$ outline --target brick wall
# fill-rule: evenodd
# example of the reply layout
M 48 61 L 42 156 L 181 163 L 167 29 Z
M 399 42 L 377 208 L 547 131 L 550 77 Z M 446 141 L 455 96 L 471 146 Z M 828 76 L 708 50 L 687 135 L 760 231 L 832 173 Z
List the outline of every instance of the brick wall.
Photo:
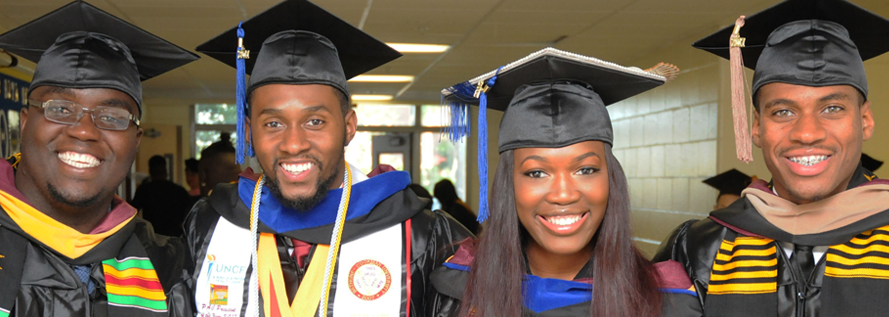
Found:
M 660 242 L 679 224 L 689 219 L 705 217 L 715 203 L 717 192 L 700 181 L 717 173 L 717 146 L 719 115 L 720 63 L 714 58 L 699 54 L 684 46 L 658 54 L 650 63 L 661 61 L 673 63 L 683 69 L 681 75 L 675 80 L 653 90 L 608 107 L 615 130 L 615 154 L 627 175 L 630 189 L 634 234 L 638 246 L 649 256 L 653 254 Z

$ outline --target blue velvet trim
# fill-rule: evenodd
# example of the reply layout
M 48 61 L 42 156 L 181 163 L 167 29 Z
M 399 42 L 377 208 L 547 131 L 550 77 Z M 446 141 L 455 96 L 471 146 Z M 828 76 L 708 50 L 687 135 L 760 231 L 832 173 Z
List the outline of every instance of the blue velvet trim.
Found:
M 537 277 L 539 276 L 527 275 L 523 284 L 523 290 L 525 293 L 524 306 L 537 313 L 591 301 L 592 295 L 593 285 L 589 283 L 556 279 Z M 685 294 L 697 297 L 697 293 L 693 291 L 685 289 L 665 288 L 660 288 L 660 292 L 675 294 Z M 442 265 L 449 268 L 468 272 L 471 269 L 467 266 L 446 262 Z
M 467 266 L 457 264 L 453 263 L 446 262 L 442 264 L 444 265 L 444 266 L 452 269 L 464 271 L 469 272 L 470 270 L 471 269 Z
M 698 295 L 695 291 L 693 291 L 686 289 L 666 288 L 660 288 L 661 293 L 678 294 L 682 294 L 691 295 L 695 297 L 699 296 Z
M 298 211 L 281 205 L 272 194 L 267 186 L 263 186 L 260 202 L 259 220 L 276 232 L 280 233 L 323 226 L 334 223 L 338 210 L 342 192 L 341 188 L 328 191 L 326 197 L 312 209 L 307 211 Z M 394 171 L 381 174 L 356 184 L 352 185 L 352 191 L 346 221 L 368 214 L 378 203 L 398 192 L 405 189 L 411 182 L 410 175 L 406 172 Z M 251 206 L 253 192 L 257 181 L 241 176 L 238 185 L 238 190 L 240 198 L 247 206 Z

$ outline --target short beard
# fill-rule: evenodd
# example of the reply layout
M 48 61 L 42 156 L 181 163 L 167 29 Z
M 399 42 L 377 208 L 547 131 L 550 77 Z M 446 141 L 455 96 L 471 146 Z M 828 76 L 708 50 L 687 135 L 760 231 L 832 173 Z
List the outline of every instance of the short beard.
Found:
M 60 191 L 54 186 L 51 183 L 47 182 L 47 188 L 50 195 L 52 199 L 56 202 L 70 207 L 77 208 L 84 208 L 89 207 L 93 205 L 98 201 L 101 194 L 104 189 L 99 191 L 95 196 L 78 199 L 72 199 L 68 197 Z
M 812 203 L 817 202 L 824 199 L 826 195 L 819 195 L 817 194 L 810 197 L 805 197 L 795 191 L 788 189 L 790 188 L 785 188 L 790 196 L 797 201 L 807 201 L 807 203 Z
M 274 197 L 284 206 L 302 212 L 308 211 L 322 201 L 326 196 L 330 187 L 336 179 L 339 170 L 337 167 L 328 177 L 319 179 L 315 187 L 316 193 L 310 197 L 302 197 L 294 199 L 289 199 L 285 197 L 281 191 L 280 186 L 277 179 L 273 179 L 269 178 L 269 182 L 266 183 Z

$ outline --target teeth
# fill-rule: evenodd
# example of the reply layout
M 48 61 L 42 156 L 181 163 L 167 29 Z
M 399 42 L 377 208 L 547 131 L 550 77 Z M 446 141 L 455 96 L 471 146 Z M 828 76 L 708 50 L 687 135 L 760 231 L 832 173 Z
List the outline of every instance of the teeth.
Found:
M 792 157 L 788 158 L 793 162 L 801 165 L 808 166 L 812 166 L 825 160 L 830 156 L 820 155 L 813 155 L 815 156 L 810 156 Z
M 64 152 L 58 154 L 58 158 L 64 163 L 71 166 L 78 168 L 90 168 L 98 166 L 101 162 L 95 157 L 91 155 L 72 152 Z
M 301 173 L 311 168 L 313 164 L 310 162 L 306 163 L 296 164 L 280 164 L 280 165 L 283 169 L 289 173 L 291 173 L 296 174 Z
M 573 224 L 582 219 L 582 215 L 572 215 L 568 216 L 560 216 L 544 217 L 545 220 L 551 223 L 561 226 L 565 226 Z

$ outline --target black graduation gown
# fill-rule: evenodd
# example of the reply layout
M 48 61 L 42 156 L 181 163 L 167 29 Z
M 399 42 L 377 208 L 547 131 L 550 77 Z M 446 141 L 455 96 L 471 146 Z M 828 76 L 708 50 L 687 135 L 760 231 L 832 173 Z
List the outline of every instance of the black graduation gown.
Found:
M 780 241 L 817 246 L 831 246 L 848 244 L 854 238 L 861 239 L 867 231 L 889 225 L 889 209 L 847 226 L 819 234 L 793 236 L 772 225 L 760 215 L 745 197 L 725 208 L 713 211 L 707 219 L 689 221 L 681 225 L 663 242 L 653 260 L 660 261 L 672 259 L 683 264 L 696 288 L 706 316 L 865 316 L 882 315 L 889 311 L 889 301 L 882 298 L 889 289 L 889 279 L 853 278 L 825 279 L 828 252 L 817 262 L 813 274 L 804 282 L 794 276 L 794 270 L 787 255 L 781 249 Z M 708 300 L 708 290 L 716 256 L 725 240 L 757 236 L 776 240 L 765 246 L 774 251 L 772 257 L 777 259 L 777 264 L 770 269 L 777 273 L 776 291 L 768 294 L 726 295 L 712 298 L 728 298 L 732 303 L 727 303 L 721 300 Z M 853 188 L 875 179 L 875 175 L 859 165 L 847 189 Z M 872 268 L 889 269 L 889 253 L 871 252 L 864 255 L 881 257 L 880 264 L 872 264 Z M 832 283 L 837 287 L 829 290 L 826 283 Z M 889 244 L 884 241 L 874 241 L 875 244 Z M 738 306 L 733 303 L 745 303 Z
M 429 281 L 429 276 L 434 268 L 440 265 L 457 250 L 456 242 L 473 235 L 445 212 L 425 210 L 426 200 L 419 198 L 408 187 L 388 197 L 375 206 L 368 214 L 346 221 L 341 239 L 345 243 L 411 219 L 411 279 L 410 316 L 431 316 L 450 311 L 454 306 L 452 298 L 438 294 Z M 214 230 L 220 217 L 242 228 L 249 228 L 249 209 L 239 197 L 237 184 L 220 184 L 213 191 L 210 196 L 198 202 L 193 208 L 186 220 L 185 235 L 195 266 L 201 269 Z M 289 300 L 293 299 L 305 272 L 287 252 L 292 243 L 290 239 L 296 239 L 313 244 L 307 261 L 311 260 L 316 244 L 328 244 L 333 225 L 322 226 L 276 234 L 281 264 Z M 259 228 L 260 232 L 273 232 L 260 221 Z M 197 269 L 192 272 L 192 278 L 196 281 L 199 273 Z M 336 283 L 332 283 L 331 294 L 335 294 Z
M 187 248 L 182 239 L 156 235 L 150 223 L 136 217 L 75 260 L 56 252 L 25 232 L 11 219 L 6 210 L 0 207 L 0 287 L 0 317 L 4 314 L 3 307 L 12 307 L 8 316 L 16 317 L 83 316 L 126 316 L 131 317 L 194 316 L 194 305 L 189 275 L 191 260 L 188 256 Z M 105 275 L 102 262 L 111 259 L 123 260 L 133 258 L 148 258 L 153 266 L 166 298 L 167 312 L 155 312 L 140 308 L 115 306 L 108 304 Z M 95 291 L 88 295 L 88 287 L 78 278 L 71 265 L 91 265 L 90 277 L 95 281 Z M 14 170 L 11 165 L 21 157 L 13 156 L 4 162 L 0 162 L 0 176 L 7 177 L 4 181 L 13 182 Z M 119 205 L 114 208 L 133 208 L 128 206 Z
M 663 294 L 662 303 L 662 317 L 697 317 L 702 315 L 702 311 L 694 292 L 688 289 L 691 285 L 682 271 L 675 262 L 669 263 L 656 263 L 660 275 L 662 284 L 660 288 Z M 427 315 L 437 317 L 458 317 L 460 306 L 469 278 L 469 264 L 471 260 L 465 255 L 473 253 L 472 248 L 461 249 L 461 251 L 445 265 L 438 268 L 432 273 L 432 283 L 439 292 L 451 298 L 453 307 L 449 311 L 434 315 Z M 538 305 L 534 309 L 523 307 L 523 317 L 590 316 L 590 308 L 591 304 L 589 300 L 566 304 L 554 304 L 545 296 L 531 300 Z M 592 259 L 580 272 L 575 280 L 587 280 L 586 284 L 590 278 Z M 472 243 L 467 240 L 466 244 Z
M 31 316 L 54 317 L 75 316 L 120 316 L 125 314 L 129 317 L 146 316 L 194 316 L 193 297 L 188 283 L 187 266 L 191 263 L 185 246 L 181 239 L 155 235 L 150 224 L 136 217 L 117 232 L 111 235 L 85 254 L 76 259 L 71 259 L 50 249 L 20 229 L 4 211 L 0 214 L 0 253 L 3 257 L 0 261 L 0 285 L 4 285 L 0 293 L 0 301 L 9 296 L 15 296 L 15 302 L 9 316 L 18 317 Z M 113 258 L 122 259 L 131 256 L 148 257 L 154 267 L 167 299 L 167 313 L 156 313 L 141 309 L 109 306 L 106 292 L 102 261 Z M 87 286 L 83 284 L 69 265 L 85 265 L 92 264 L 90 276 L 96 281 L 96 288 L 91 296 L 87 294 Z

